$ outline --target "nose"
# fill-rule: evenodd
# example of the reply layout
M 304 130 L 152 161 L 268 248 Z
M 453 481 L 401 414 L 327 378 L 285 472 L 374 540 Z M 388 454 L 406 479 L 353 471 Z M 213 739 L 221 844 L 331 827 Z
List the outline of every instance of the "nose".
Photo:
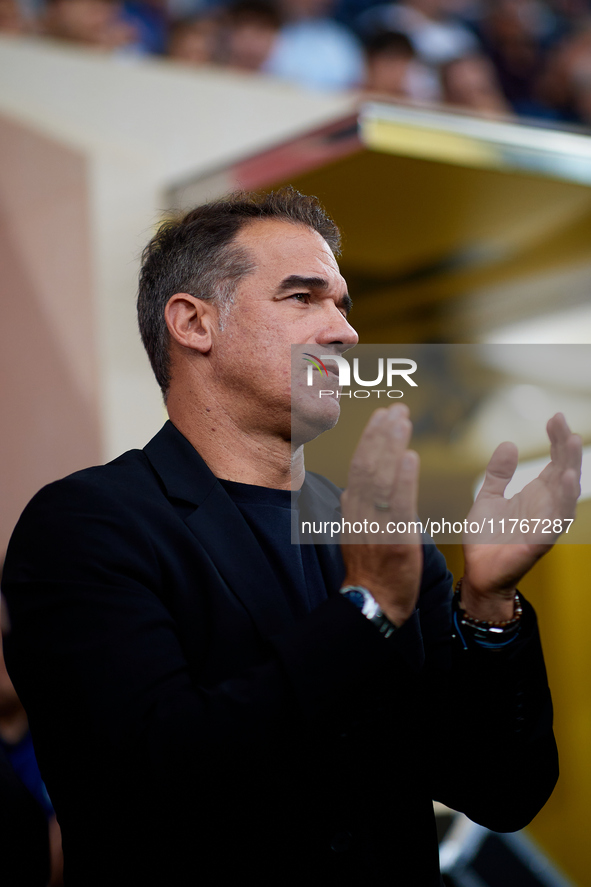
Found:
M 347 348 L 351 348 L 359 342 L 359 336 L 338 307 L 333 303 L 332 308 L 328 308 L 327 315 L 323 318 L 324 324 L 317 333 L 316 340 L 318 344 L 326 345 L 330 344 L 335 345 L 343 345 Z

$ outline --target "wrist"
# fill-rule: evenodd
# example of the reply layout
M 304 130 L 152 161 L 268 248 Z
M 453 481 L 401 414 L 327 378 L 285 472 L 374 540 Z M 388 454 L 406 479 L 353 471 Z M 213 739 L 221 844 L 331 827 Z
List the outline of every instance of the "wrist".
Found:
M 377 603 L 384 614 L 396 627 L 400 627 L 412 614 L 415 608 L 414 603 L 403 603 L 392 601 L 393 594 L 391 587 L 383 587 L 371 579 L 358 575 L 353 577 L 348 573 L 343 582 L 342 588 L 349 587 L 361 587 L 368 591 L 368 592 Z
M 452 637 L 459 636 L 465 649 L 469 649 L 465 639 L 471 638 L 478 646 L 496 650 L 500 650 L 515 640 L 520 632 L 522 611 L 521 600 L 517 591 L 514 592 L 513 612 L 510 618 L 501 620 L 479 619 L 469 615 L 461 600 L 461 595 L 463 591 L 463 583 L 461 578 L 455 588 L 452 603 Z
M 359 585 L 345 585 L 340 589 L 340 593 L 353 605 L 371 622 L 372 622 L 382 635 L 387 638 L 391 636 L 400 625 L 390 620 L 388 616 L 382 609 L 372 594 L 366 587 Z
M 515 586 L 496 590 L 485 590 L 477 588 L 466 575 L 460 579 L 456 585 L 456 592 L 459 596 L 459 604 L 468 616 L 476 620 L 494 623 L 510 621 L 513 617 L 515 612 L 516 590 Z

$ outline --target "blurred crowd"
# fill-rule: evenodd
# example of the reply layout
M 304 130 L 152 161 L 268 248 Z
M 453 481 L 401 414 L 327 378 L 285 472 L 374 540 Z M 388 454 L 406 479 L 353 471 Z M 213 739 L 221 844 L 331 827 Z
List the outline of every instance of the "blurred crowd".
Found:
M 240 71 L 266 73 L 309 89 L 350 90 L 415 103 L 442 103 L 484 114 L 519 115 L 567 124 L 591 125 L 591 0 L 399 0 L 390 3 L 373 0 L 0 0 L 0 32 L 12 34 L 34 34 L 132 58 L 148 54 L 164 56 L 183 66 L 211 65 Z

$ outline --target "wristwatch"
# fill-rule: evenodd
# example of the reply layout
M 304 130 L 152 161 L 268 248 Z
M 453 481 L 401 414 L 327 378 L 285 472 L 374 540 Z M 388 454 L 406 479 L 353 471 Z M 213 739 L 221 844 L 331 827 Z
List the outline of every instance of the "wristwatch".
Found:
M 340 593 L 355 606 L 359 609 L 364 616 L 377 627 L 380 632 L 384 637 L 388 638 L 397 630 L 397 626 L 392 623 L 383 612 L 371 593 L 368 589 L 362 586 L 345 586 L 340 589 Z

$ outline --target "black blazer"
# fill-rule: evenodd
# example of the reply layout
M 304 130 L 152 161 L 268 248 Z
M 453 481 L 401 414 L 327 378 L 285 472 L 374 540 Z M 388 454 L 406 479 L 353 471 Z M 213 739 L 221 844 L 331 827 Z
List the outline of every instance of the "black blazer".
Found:
M 338 593 L 345 572 L 337 545 L 317 548 L 329 599 L 310 615 L 294 621 L 276 577 L 242 515 L 188 441 L 168 422 L 143 451 L 130 451 L 106 466 L 84 470 L 44 488 L 27 507 L 11 539 L 3 577 L 13 626 L 6 645 L 7 662 L 29 717 L 41 771 L 63 831 L 66 885 L 237 885 L 253 876 L 259 884 L 386 885 L 433 887 L 440 884 L 431 798 L 439 799 L 495 830 L 512 830 L 524 826 L 545 802 L 558 775 L 551 706 L 534 613 L 526 604 L 521 639 L 501 652 L 464 647 L 450 635 L 451 577 L 434 545 L 424 545 L 424 570 L 418 611 L 388 640 Z M 304 492 L 310 503 L 331 497 L 338 509 L 338 490 L 322 478 L 308 475 Z

